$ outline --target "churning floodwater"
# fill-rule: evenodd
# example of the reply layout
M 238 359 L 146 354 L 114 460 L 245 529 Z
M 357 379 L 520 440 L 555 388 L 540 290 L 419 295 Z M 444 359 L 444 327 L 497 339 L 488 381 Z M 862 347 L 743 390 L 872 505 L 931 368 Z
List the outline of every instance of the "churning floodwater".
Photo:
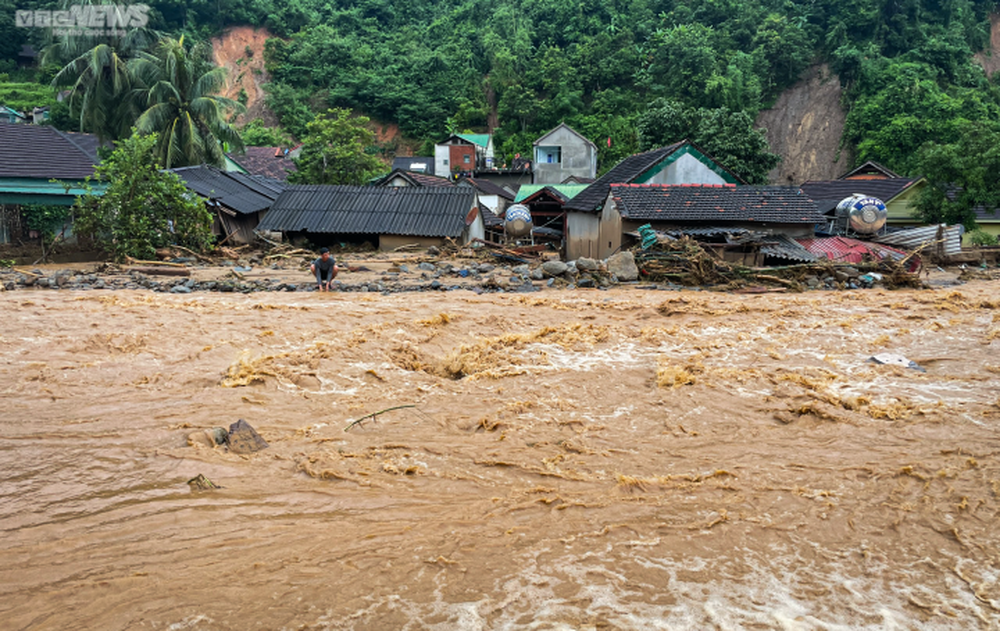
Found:
M 26 291 L 0 294 L 0 625 L 5 629 L 311 629 L 994 629 L 1000 625 L 1000 297 L 995 284 L 979 282 L 956 289 L 745 295 L 627 290 L 478 296 L 471 293 L 175 295 L 128 292 Z M 215 445 L 209 432 L 243 418 L 271 445 L 242 456 Z M 926 373 L 865 361 L 878 352 L 897 352 L 920 363 Z M 186 482 L 201 473 L 222 488 L 196 491 Z M 402 406 L 343 431 L 352 420 Z

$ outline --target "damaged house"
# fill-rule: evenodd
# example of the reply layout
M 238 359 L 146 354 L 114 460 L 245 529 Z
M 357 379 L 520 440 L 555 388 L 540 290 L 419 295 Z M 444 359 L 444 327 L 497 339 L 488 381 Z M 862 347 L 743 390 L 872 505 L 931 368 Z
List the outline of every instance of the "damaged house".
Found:
M 246 244 L 254 241 L 256 228 L 265 214 L 287 185 L 281 181 L 270 178 L 220 170 L 210 166 L 199 166 L 178 168 L 170 170 L 180 177 L 188 189 L 204 198 L 209 209 L 214 214 L 213 231 L 224 243 Z
M 672 237 L 689 236 L 696 239 L 722 259 L 751 266 L 765 265 L 771 259 L 799 262 L 813 261 L 817 258 L 800 245 L 796 239 L 813 237 L 815 227 L 823 219 L 815 203 L 799 189 L 776 186 L 693 185 L 629 185 L 613 184 L 600 220 L 616 250 L 621 245 L 623 236 L 635 234 L 641 226 L 649 225 L 656 232 Z
M 617 249 L 621 241 L 620 225 L 604 219 L 604 210 L 613 184 L 745 184 L 738 176 L 713 160 L 690 141 L 685 140 L 668 146 L 627 157 L 594 182 L 565 203 L 563 207 L 566 213 L 565 222 L 566 255 L 569 260 L 580 257 L 605 258 Z
M 484 239 L 485 227 L 475 188 L 468 186 L 406 187 L 369 187 L 317 185 L 291 185 L 281 193 L 260 225 L 258 230 L 282 232 L 287 239 L 305 238 L 319 245 L 332 245 L 344 242 L 358 243 L 369 242 L 384 251 L 415 244 L 424 247 L 447 244 L 448 240 L 463 246 L 475 238 Z

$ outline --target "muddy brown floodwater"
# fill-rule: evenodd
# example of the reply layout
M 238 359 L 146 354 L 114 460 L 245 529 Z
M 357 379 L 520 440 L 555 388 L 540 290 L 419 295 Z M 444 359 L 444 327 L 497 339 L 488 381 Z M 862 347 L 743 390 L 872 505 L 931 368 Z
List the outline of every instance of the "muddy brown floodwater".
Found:
M 171 295 L 130 292 L 10 292 L 0 295 L 0 623 L 3 629 L 413 629 L 993 629 L 1000 625 L 1000 354 L 1000 284 L 980 282 L 953 289 L 742 296 L 702 292 L 615 291 L 476 296 L 472 293 Z M 204 431 L 242 418 L 251 423 L 272 446 L 245 457 L 209 446 Z M 865 362 L 881 350 L 900 353 L 923 364 L 927 373 Z M 344 432 L 346 424 L 368 413 L 399 405 L 417 406 L 393 411 Z M 193 492 L 185 482 L 201 473 L 224 488 Z

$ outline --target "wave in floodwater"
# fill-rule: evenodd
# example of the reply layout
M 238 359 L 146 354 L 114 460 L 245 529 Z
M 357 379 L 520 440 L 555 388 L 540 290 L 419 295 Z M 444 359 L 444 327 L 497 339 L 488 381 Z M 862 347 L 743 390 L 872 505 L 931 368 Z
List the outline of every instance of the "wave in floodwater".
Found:
M 997 516 L 1000 491 L 1000 302 L 985 281 L 950 290 L 742 296 L 688 291 L 661 296 L 622 290 L 590 294 L 349 296 L 213 295 L 194 299 L 129 292 L 0 294 L 0 566 L 0 619 L 11 629 L 991 629 L 1000 625 Z M 270 444 L 264 451 L 240 455 L 215 444 L 211 432 L 243 418 Z M 876 352 L 897 352 L 923 365 L 925 373 L 865 361 Z M 186 483 L 200 474 L 221 488 L 200 491 Z

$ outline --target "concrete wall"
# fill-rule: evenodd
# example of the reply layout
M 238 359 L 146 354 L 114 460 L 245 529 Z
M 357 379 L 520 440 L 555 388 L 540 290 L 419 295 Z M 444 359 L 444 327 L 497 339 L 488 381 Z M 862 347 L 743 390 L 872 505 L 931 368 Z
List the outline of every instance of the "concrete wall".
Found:
M 684 154 L 664 169 L 660 171 L 647 180 L 639 183 L 660 184 L 727 184 L 725 179 L 691 154 Z
M 389 187 L 408 187 L 412 186 L 410 182 L 400 175 L 397 175 L 383 185 Z
M 603 259 L 609 257 L 620 248 L 622 240 L 622 218 L 615 204 L 609 195 L 601 212 L 598 251 L 598 258 Z
M 451 172 L 449 145 L 435 145 L 435 175 L 442 177 L 448 177 Z
M 598 247 L 600 236 L 600 215 L 593 213 L 567 212 L 566 260 L 574 260 L 580 257 L 598 258 Z
M 467 244 L 474 239 L 485 239 L 485 224 L 481 214 L 477 213 L 476 219 L 465 230 L 461 244 L 463 245 Z
M 602 210 L 598 213 L 566 212 L 566 260 L 574 260 L 582 256 L 598 259 L 604 259 L 611 255 L 622 245 L 622 220 L 610 197 Z
M 548 184 L 559 184 L 572 175 L 580 177 L 592 178 L 596 176 L 597 152 L 594 146 L 565 127 L 560 127 L 536 141 L 533 158 L 533 183 Z M 546 147 L 560 147 L 560 163 L 547 163 L 541 155 Z

